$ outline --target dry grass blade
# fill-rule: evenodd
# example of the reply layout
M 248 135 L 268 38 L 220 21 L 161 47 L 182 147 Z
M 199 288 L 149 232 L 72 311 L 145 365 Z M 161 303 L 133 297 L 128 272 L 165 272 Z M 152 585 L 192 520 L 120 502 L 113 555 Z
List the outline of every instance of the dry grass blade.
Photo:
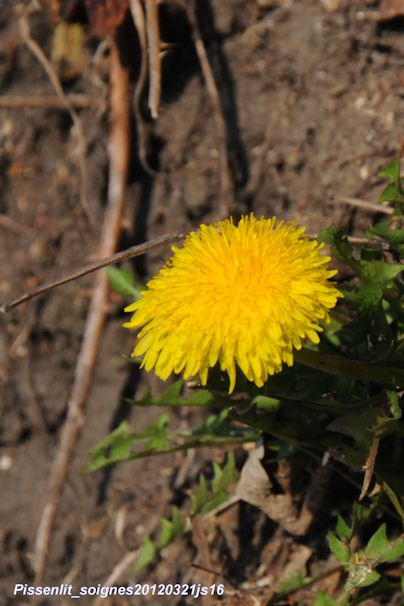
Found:
M 34 560 L 36 585 L 42 585 L 45 574 L 51 540 L 61 501 L 69 463 L 80 431 L 85 421 L 84 409 L 90 387 L 100 340 L 106 316 L 106 300 L 108 292 L 108 276 L 103 272 L 97 276 L 80 352 L 76 367 L 74 382 L 68 402 L 67 418 L 62 430 L 61 441 L 51 468 L 46 503 L 42 513 L 36 537 Z M 110 79 L 111 126 L 110 133 L 110 166 L 108 200 L 101 237 L 100 256 L 111 255 L 116 246 L 120 232 L 129 157 L 129 81 L 127 72 L 120 63 L 118 48 L 115 44 L 112 48 L 111 58 Z
M 158 0 L 145 0 L 146 12 L 146 20 L 147 40 L 149 63 L 149 76 L 150 80 L 149 91 L 149 106 L 152 118 L 155 119 L 158 117 L 158 111 L 161 95 L 161 62 L 160 45 L 161 47 L 158 14 Z

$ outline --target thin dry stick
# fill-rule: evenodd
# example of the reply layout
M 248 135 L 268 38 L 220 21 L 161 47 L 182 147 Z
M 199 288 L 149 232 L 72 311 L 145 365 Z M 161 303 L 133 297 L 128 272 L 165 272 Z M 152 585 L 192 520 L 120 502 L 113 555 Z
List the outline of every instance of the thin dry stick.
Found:
M 162 236 L 139 245 L 136 245 L 125 250 L 87 265 L 73 272 L 64 275 L 58 279 L 47 282 L 7 302 L 0 307 L 0 313 L 5 313 L 27 301 L 37 296 L 69 282 L 77 279 L 87 274 L 112 264 L 142 255 L 155 248 L 164 244 L 175 242 L 184 238 L 185 234 L 178 233 Z
M 61 441 L 51 468 L 47 498 L 41 517 L 36 537 L 34 563 L 36 573 L 35 584 L 41 585 L 44 578 L 52 535 L 60 505 L 68 467 L 75 444 L 85 420 L 84 410 L 91 383 L 92 376 L 107 311 L 106 302 L 108 291 L 108 281 L 106 273 L 102 272 L 97 276 L 75 374 L 75 378 L 68 404 L 67 418 L 62 430 Z M 113 254 L 119 236 L 125 195 L 125 189 L 129 157 L 129 80 L 127 71 L 121 66 L 117 45 L 113 44 L 111 55 L 110 78 L 110 96 L 111 120 L 109 145 L 110 161 L 108 199 L 101 238 L 100 253 L 103 257 Z
M 47 282 L 15 298 L 11 299 L 4 304 L 0 306 L 0 313 L 6 313 L 25 302 L 33 298 L 71 281 L 73 281 L 87 274 L 109 265 L 115 264 L 122 261 L 142 255 L 153 249 L 165 244 L 176 242 L 185 238 L 187 232 L 178 232 L 173 234 L 164 235 L 139 245 L 136 245 L 125 250 L 100 260 L 87 265 L 58 279 Z M 348 236 L 347 239 L 349 243 L 355 246 L 366 246 L 384 250 L 389 250 L 389 244 L 379 239 L 372 240 L 365 238 L 352 236 Z M 316 234 L 307 234 L 309 238 L 314 239 L 318 237 Z
M 211 100 L 214 116 L 219 144 L 219 150 L 221 197 L 219 211 L 220 218 L 224 218 L 229 216 L 234 206 L 233 181 L 231 174 L 227 145 L 227 132 L 225 118 L 222 110 L 220 98 L 213 72 L 204 43 L 202 39 L 194 7 L 192 2 L 185 3 L 185 8 L 191 28 L 195 47 L 201 67 L 207 90 Z
M 394 209 L 390 207 L 377 204 L 366 201 L 361 199 L 341 196 L 336 199 L 337 202 L 349 204 L 350 205 L 367 211 L 373 213 L 382 213 L 387 215 L 391 215 L 394 211 Z
M 161 52 L 160 35 L 158 15 L 158 0 L 146 0 L 146 20 L 147 40 L 149 63 L 149 79 L 150 77 L 148 102 L 152 118 L 157 119 L 161 95 Z
M 148 71 L 146 21 L 143 6 L 140 0 L 130 0 L 130 7 L 132 16 L 137 32 L 141 51 L 139 76 L 135 86 L 134 99 L 134 111 L 136 122 L 136 126 L 138 138 L 138 155 L 141 163 L 146 172 L 153 176 L 157 173 L 150 167 L 147 157 L 147 128 L 143 116 L 141 104 L 143 91 L 145 87 Z
M 77 153 L 79 161 L 80 179 L 80 200 L 84 211 L 88 219 L 92 225 L 96 224 L 91 212 L 86 196 L 87 174 L 85 164 L 85 155 L 87 147 L 84 131 L 80 118 L 65 93 L 58 77 L 51 63 L 38 44 L 32 37 L 28 17 L 36 8 L 29 8 L 22 11 L 19 20 L 19 27 L 21 35 L 25 43 L 40 63 L 45 71 L 60 101 L 69 113 L 73 123 L 77 142 Z
M 38 95 L 29 97 L 14 95 L 0 95 L 0 109 L 57 109 L 70 111 L 64 99 L 51 95 Z M 98 98 L 93 98 L 87 95 L 77 94 L 71 94 L 65 96 L 70 107 L 76 109 L 83 109 L 96 108 L 100 106 L 100 102 Z

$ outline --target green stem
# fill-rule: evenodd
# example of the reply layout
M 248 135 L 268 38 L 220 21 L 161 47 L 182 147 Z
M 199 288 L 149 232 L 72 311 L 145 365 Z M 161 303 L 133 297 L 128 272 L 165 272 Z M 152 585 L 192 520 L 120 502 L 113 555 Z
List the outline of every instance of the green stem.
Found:
M 340 377 L 359 380 L 365 382 L 381 384 L 391 388 L 395 388 L 404 385 L 404 369 L 395 367 L 381 366 L 374 364 L 370 364 L 357 360 L 353 360 L 332 354 L 328 354 L 303 348 L 302 350 L 294 352 L 295 361 L 305 366 L 324 372 Z

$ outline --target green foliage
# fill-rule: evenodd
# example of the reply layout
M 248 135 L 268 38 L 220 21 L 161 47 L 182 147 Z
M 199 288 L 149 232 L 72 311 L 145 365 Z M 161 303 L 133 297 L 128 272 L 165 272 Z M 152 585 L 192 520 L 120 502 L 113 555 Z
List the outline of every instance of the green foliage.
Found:
M 136 285 L 135 277 L 131 270 L 124 268 L 116 268 L 111 266 L 106 269 L 110 285 L 112 290 L 125 297 L 130 297 L 136 300 L 140 297 L 140 293 Z
M 163 413 L 143 431 L 138 433 L 131 433 L 127 422 L 123 422 L 120 426 L 96 445 L 91 452 L 90 459 L 83 471 L 89 473 L 112 464 L 152 456 L 170 453 L 191 448 L 211 447 L 233 444 L 241 444 L 245 442 L 254 442 L 258 437 L 259 433 L 240 427 L 236 427 L 230 418 L 227 410 L 223 410 L 219 415 L 211 415 L 201 424 L 191 431 L 169 430 L 169 413 Z
M 379 176 L 390 181 L 385 187 L 380 197 L 380 202 L 385 202 L 385 201 L 394 203 L 399 209 L 404 202 L 404 191 L 401 177 L 400 176 L 400 163 L 398 159 L 396 159 L 388 165 L 380 172 Z
M 227 489 L 236 481 L 237 477 L 233 452 L 230 452 L 223 468 L 215 462 L 213 466 L 213 477 L 210 483 L 202 473 L 199 477 L 199 486 L 196 492 L 190 494 L 191 507 L 188 516 L 182 514 L 176 507 L 172 507 L 171 518 L 160 518 L 160 530 L 157 538 L 154 542 L 149 536 L 145 537 L 135 565 L 135 571 L 139 571 L 151 564 L 158 558 L 163 549 L 191 530 L 192 526 L 192 518 L 198 515 L 204 516 L 214 509 L 227 501 L 230 495 Z
M 398 538 L 394 540 L 388 540 L 386 533 L 386 524 L 382 524 L 376 531 L 369 540 L 366 546 L 362 549 L 354 552 L 352 551 L 350 541 L 353 536 L 353 531 L 339 516 L 335 534 L 330 531 L 328 538 L 331 551 L 337 560 L 342 564 L 346 571 L 348 576 L 345 584 L 345 595 L 349 592 L 352 596 L 359 590 L 375 584 L 381 579 L 381 574 L 376 568 L 382 564 L 391 563 L 399 560 L 404 554 L 404 536 Z
M 324 329 L 319 345 L 309 344 L 295 355 L 295 365 L 271 377 L 260 389 L 239 371 L 234 395 L 228 396 L 228 380 L 217 366 L 209 371 L 208 385 L 204 389 L 187 386 L 179 379 L 156 398 L 149 394 L 129 402 L 138 407 L 165 407 L 165 411 L 141 432 L 133 433 L 127 423 L 123 423 L 93 448 L 85 472 L 94 471 L 109 465 L 142 457 L 171 453 L 192 448 L 227 447 L 261 438 L 274 457 L 321 462 L 327 459 L 333 470 L 354 487 L 359 496 L 366 468 L 369 489 L 366 498 L 352 504 L 351 519 L 338 513 L 335 531 L 328 534 L 330 549 L 346 576 L 345 588 L 338 597 L 317 591 L 313 606 L 357 605 L 371 593 L 397 591 L 397 584 L 387 579 L 385 572 L 404 556 L 404 541 L 402 537 L 388 539 L 385 519 L 389 521 L 389 534 L 398 537 L 397 525 L 404 520 L 404 481 L 402 477 L 404 422 L 402 411 L 404 384 L 404 289 L 402 256 L 404 251 L 404 227 L 402 221 L 404 190 L 399 161 L 395 159 L 379 175 L 387 181 L 379 201 L 395 211 L 386 219 L 368 227 L 361 247 L 351 240 L 347 226 L 331 226 L 320 233 L 318 239 L 329 245 L 333 257 L 347 269 L 338 286 L 344 296 Z M 146 537 L 140 551 L 136 567 L 139 571 L 157 559 L 162 550 L 190 530 L 193 516 L 206 515 L 228 499 L 237 473 L 233 454 L 231 451 L 223 467 L 213 463 L 210 477 L 201 474 L 194 489 L 189 494 L 189 506 L 186 514 L 174 507 L 169 517 L 162 518 L 156 538 Z M 139 295 L 134 277 L 128 270 L 109 268 L 108 273 L 112 288 L 123 296 L 137 299 Z M 176 429 L 176 411 L 177 407 L 207 409 L 205 420 L 188 431 Z M 276 595 L 283 596 L 316 582 L 300 572 L 281 584 Z M 359 542 L 364 521 L 379 519 L 378 527 L 365 545 Z

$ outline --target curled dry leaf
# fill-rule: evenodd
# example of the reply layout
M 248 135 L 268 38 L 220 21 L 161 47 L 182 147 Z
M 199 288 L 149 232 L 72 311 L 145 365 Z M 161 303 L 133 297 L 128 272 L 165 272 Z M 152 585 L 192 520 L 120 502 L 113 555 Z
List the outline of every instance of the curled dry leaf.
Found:
M 105 37 L 115 32 L 117 28 L 122 22 L 129 7 L 129 0 L 84 0 L 92 33 L 97 36 L 101 37 Z M 52 15 L 55 20 L 64 20 L 69 18 L 77 7 L 82 4 L 82 0 L 47 0 L 47 4 Z
M 393 19 L 404 16 L 404 0 L 382 0 L 379 8 L 378 15 L 378 20 L 385 21 Z
M 300 536 L 305 534 L 313 519 L 313 515 L 309 509 L 304 504 L 299 512 L 290 492 L 286 492 L 282 494 L 274 494 L 272 489 L 273 485 L 267 473 L 259 460 L 263 458 L 263 448 L 259 447 L 250 453 L 249 457 L 243 467 L 239 481 L 236 490 L 237 495 L 243 500 L 259 508 L 270 518 L 280 524 L 280 526 L 292 534 Z

